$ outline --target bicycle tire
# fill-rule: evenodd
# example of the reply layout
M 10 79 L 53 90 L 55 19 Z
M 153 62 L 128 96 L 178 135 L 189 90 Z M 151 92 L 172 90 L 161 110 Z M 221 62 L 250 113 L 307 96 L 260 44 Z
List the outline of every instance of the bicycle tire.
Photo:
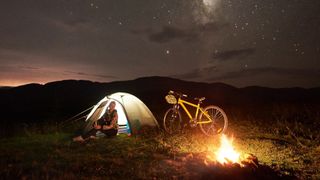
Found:
M 163 123 L 164 130 L 169 134 L 172 134 L 179 133 L 181 129 L 181 124 L 182 120 L 181 117 L 181 113 L 177 110 L 175 108 L 171 108 L 167 110 L 164 116 Z
M 208 113 L 210 117 L 213 121 L 209 123 L 200 123 L 200 128 L 203 133 L 208 136 L 213 136 L 224 133 L 226 130 L 228 126 L 228 119 L 226 113 L 220 108 L 218 106 L 210 105 L 211 106 L 207 106 L 204 110 L 204 112 L 208 112 Z M 202 111 L 199 117 L 199 122 L 206 120 L 209 120 L 203 114 L 203 112 Z

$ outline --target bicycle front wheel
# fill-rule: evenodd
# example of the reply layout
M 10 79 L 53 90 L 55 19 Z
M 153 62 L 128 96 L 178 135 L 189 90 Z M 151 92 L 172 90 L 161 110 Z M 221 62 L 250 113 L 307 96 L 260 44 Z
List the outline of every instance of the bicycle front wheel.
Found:
M 228 124 L 228 120 L 225 112 L 220 108 L 216 106 L 210 105 L 212 106 L 209 106 L 204 109 L 204 114 L 202 111 L 199 117 L 199 122 L 201 131 L 206 135 L 208 136 L 212 136 L 223 133 L 226 131 Z
M 173 134 L 178 133 L 181 129 L 181 124 L 182 120 L 181 119 L 181 115 L 179 111 L 174 108 L 171 108 L 167 110 L 164 116 L 163 122 L 163 126 L 166 132 L 170 134 Z

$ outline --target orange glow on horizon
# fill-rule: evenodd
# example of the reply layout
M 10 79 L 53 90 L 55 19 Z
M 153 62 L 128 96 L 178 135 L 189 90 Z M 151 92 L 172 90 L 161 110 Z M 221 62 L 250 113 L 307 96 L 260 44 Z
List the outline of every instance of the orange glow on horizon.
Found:
M 95 79 L 79 78 L 75 78 L 71 77 L 69 78 L 59 78 L 53 79 L 53 78 L 42 80 L 39 79 L 41 78 L 26 80 L 23 79 L 19 80 L 10 80 L 0 79 L 0 87 L 16 87 L 29 84 L 39 84 L 43 85 L 47 83 L 58 81 L 69 80 L 86 80 L 94 82 L 99 82 L 103 83 L 104 82 L 111 82 L 109 81 L 100 81 Z
M 16 87 L 28 84 L 39 84 L 43 85 L 47 83 L 56 81 L 69 80 L 67 79 L 62 79 L 64 78 L 58 79 L 59 78 L 55 79 L 40 80 L 40 77 L 39 79 L 21 80 L 0 80 L 0 86 Z M 72 80 L 76 80 L 78 79 L 74 79 Z M 80 79 L 83 80 L 85 79 Z
M 35 83 L 40 84 L 44 84 L 49 81 L 35 81 L 19 80 L 0 80 L 0 86 L 4 86 L 15 87 L 24 85 L 29 84 Z

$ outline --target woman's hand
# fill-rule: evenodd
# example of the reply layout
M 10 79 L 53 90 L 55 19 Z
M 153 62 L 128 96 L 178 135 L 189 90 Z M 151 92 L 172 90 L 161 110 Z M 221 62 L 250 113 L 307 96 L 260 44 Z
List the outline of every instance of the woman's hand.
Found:
M 102 126 L 103 131 L 104 130 L 108 130 L 112 128 L 111 127 L 106 125 Z

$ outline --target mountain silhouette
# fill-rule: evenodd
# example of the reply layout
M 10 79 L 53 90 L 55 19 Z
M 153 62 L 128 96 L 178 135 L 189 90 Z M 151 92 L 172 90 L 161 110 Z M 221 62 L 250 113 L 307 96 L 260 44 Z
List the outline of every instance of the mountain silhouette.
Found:
M 207 97 L 203 105 L 215 104 L 225 109 L 227 113 L 233 109 L 249 112 L 259 108 L 267 107 L 273 104 L 309 104 L 307 105 L 319 104 L 320 100 L 320 88 L 313 88 L 309 89 L 299 88 L 270 88 L 254 86 L 242 88 L 238 88 L 222 83 L 205 83 L 185 81 L 173 78 L 153 76 L 140 78 L 134 80 L 110 82 L 111 83 L 102 83 L 80 80 L 67 80 L 52 82 L 43 85 L 37 84 L 29 84 L 17 87 L 9 88 L 0 88 L 0 107 L 2 116 L 1 121 L 1 128 L 7 127 L 11 124 L 22 123 L 35 123 L 49 121 L 61 122 L 89 107 L 95 104 L 106 95 L 116 92 L 128 92 L 140 98 L 150 109 L 155 115 L 158 120 L 161 119 L 166 109 L 170 107 L 165 101 L 164 96 L 171 90 L 181 92 L 188 95 L 188 100 L 193 101 L 193 97 Z

